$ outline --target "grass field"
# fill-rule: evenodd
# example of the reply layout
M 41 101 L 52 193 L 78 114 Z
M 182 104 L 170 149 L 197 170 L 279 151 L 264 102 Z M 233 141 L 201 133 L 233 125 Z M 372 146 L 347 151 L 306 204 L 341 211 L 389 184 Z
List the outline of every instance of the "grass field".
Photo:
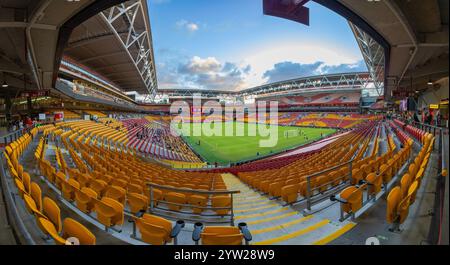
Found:
M 276 145 L 272 147 L 260 147 L 260 140 L 266 140 L 270 138 L 267 135 L 263 136 L 258 133 L 260 125 L 253 124 L 250 128 L 248 123 L 237 122 L 222 123 L 222 132 L 221 136 L 207 136 L 203 133 L 199 136 L 194 136 L 195 130 L 201 131 L 201 123 L 196 123 L 192 124 L 188 123 L 183 124 L 183 129 L 180 123 L 177 131 L 182 135 L 185 141 L 206 161 L 212 163 L 226 164 L 249 160 L 268 155 L 274 154 L 312 142 L 335 132 L 335 129 L 321 128 L 304 128 L 289 126 L 274 126 L 270 128 L 277 139 Z M 232 136 L 225 136 L 226 127 L 232 128 L 233 132 Z M 244 132 L 242 137 L 236 135 L 240 130 Z M 250 136 L 252 131 L 256 131 L 256 136 Z

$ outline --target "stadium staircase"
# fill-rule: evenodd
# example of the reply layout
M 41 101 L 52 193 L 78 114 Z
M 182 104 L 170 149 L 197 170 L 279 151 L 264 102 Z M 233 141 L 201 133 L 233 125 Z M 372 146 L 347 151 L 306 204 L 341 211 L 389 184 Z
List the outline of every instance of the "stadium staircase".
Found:
M 304 216 L 298 211 L 288 206 L 283 206 L 280 202 L 271 200 L 267 197 L 253 190 L 246 185 L 233 174 L 228 173 L 221 175 L 228 189 L 233 190 L 240 190 L 241 193 L 235 195 L 236 198 L 233 203 L 235 218 L 236 222 L 246 222 L 253 236 L 252 244 L 259 245 L 284 244 L 298 244 L 303 245 L 312 244 L 321 245 L 329 243 L 354 227 L 356 223 L 350 222 L 334 222 L 328 219 L 313 215 Z

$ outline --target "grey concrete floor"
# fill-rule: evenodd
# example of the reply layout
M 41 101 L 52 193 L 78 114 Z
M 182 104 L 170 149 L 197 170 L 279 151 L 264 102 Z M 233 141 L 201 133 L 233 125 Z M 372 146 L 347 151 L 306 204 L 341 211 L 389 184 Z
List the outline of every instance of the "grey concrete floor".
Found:
M 16 240 L 13 234 L 12 228 L 9 225 L 7 219 L 7 214 L 5 206 L 5 203 L 3 199 L 2 189 L 0 189 L 0 245 L 13 245 L 17 244 Z

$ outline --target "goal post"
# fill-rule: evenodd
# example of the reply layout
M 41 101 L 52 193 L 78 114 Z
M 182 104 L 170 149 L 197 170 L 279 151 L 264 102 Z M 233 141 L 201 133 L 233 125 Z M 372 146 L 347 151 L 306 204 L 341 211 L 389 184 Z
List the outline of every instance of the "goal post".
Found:
M 289 138 L 296 137 L 300 135 L 300 130 L 296 130 L 298 129 L 294 130 L 288 130 L 284 132 L 284 136 L 285 138 Z

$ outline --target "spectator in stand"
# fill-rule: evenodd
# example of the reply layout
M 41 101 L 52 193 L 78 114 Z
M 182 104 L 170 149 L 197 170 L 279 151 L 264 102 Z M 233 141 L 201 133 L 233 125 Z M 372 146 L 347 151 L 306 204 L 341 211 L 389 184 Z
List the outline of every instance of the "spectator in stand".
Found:
M 17 130 L 17 126 L 15 121 L 14 120 L 11 124 L 11 128 L 12 132 L 15 132 Z
M 413 112 L 409 112 L 407 118 L 409 124 L 412 124 L 414 120 L 414 116 Z
M 417 112 L 415 112 L 413 118 L 414 118 L 414 122 L 420 123 L 420 120 Z
M 435 114 L 434 117 L 434 126 L 439 127 L 440 125 L 440 121 L 441 117 L 440 110 L 438 109 Z
M 25 125 L 26 127 L 30 127 L 34 124 L 33 123 L 30 117 L 26 117 L 25 121 Z
M 425 119 L 424 123 L 427 124 L 431 124 L 432 120 L 432 115 L 428 112 L 427 111 L 425 115 Z

